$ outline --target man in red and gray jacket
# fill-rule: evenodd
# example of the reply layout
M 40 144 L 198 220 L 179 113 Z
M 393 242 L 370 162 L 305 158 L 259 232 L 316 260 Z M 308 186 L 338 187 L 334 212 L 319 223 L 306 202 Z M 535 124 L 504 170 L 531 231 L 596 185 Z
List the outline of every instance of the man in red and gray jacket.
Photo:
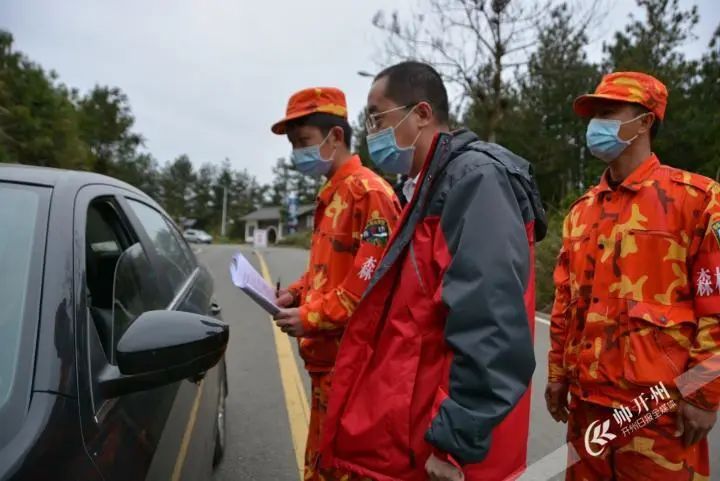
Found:
M 385 172 L 410 175 L 405 193 L 410 199 L 386 251 L 346 331 L 338 355 L 322 445 L 322 464 L 342 467 L 378 481 L 470 480 L 497 481 L 516 478 L 524 470 L 529 426 L 529 385 L 535 365 L 532 340 L 534 320 L 534 244 L 546 234 L 546 220 L 530 164 L 499 145 L 484 142 L 467 129 L 449 133 L 447 93 L 440 77 L 432 67 L 418 62 L 405 62 L 386 69 L 376 77 L 368 97 L 368 148 L 373 161 Z

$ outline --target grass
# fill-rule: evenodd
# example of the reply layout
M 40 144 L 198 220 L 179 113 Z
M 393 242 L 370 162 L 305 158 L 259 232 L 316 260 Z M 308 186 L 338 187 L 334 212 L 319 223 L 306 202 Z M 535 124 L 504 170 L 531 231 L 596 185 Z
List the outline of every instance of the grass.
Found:
M 224 245 L 233 244 L 241 244 L 245 243 L 245 239 L 237 237 L 226 237 L 218 236 L 213 238 L 213 244 Z
M 300 247 L 298 248 L 310 249 L 312 232 L 309 231 L 302 232 L 286 236 L 280 241 L 279 241 L 278 245 L 285 246 Z

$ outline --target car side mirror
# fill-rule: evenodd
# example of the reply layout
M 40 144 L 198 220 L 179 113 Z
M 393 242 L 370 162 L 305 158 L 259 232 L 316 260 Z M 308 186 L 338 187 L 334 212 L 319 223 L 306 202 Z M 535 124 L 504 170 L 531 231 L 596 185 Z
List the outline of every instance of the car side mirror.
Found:
M 177 311 L 148 311 L 139 316 L 128 328 L 119 340 L 116 350 L 117 366 L 107 365 L 99 375 L 98 386 L 103 397 L 110 398 L 158 387 L 196 376 L 212 368 L 224 355 L 229 337 L 229 328 L 227 324 L 212 317 Z

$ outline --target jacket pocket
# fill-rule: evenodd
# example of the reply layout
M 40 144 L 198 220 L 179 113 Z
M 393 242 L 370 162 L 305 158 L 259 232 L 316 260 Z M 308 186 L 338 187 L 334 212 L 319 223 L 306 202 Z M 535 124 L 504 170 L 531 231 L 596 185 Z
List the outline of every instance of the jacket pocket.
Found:
M 414 242 L 411 240 L 408 253 L 413 274 L 423 296 L 429 296 L 430 294 L 429 289 L 422 273 L 420 269 L 419 264 L 414 245 Z
M 687 298 L 689 294 L 686 254 L 687 250 L 682 241 L 674 234 L 668 231 L 634 229 L 618 234 L 614 257 L 622 277 L 621 281 L 609 288 L 611 296 L 634 300 L 640 302 L 658 303 L 665 305 L 676 304 L 679 298 Z
M 668 306 L 650 303 L 629 301 L 627 335 L 624 341 L 625 352 L 623 358 L 625 378 L 634 385 L 651 386 L 662 382 L 667 386 L 674 386 L 674 379 L 685 371 L 697 324 L 692 307 L 684 305 Z
M 413 322 L 417 327 L 421 335 L 443 330 L 447 312 L 439 300 L 442 294 L 437 285 L 439 280 L 431 273 L 424 258 L 415 247 L 416 242 L 412 241 L 402 267 L 401 287 L 398 296 L 403 296 L 400 302 L 406 304 Z

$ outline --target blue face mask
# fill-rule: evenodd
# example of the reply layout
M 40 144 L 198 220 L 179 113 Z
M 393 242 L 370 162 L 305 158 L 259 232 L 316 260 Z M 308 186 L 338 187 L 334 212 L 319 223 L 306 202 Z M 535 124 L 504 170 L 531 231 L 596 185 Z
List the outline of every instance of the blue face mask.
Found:
M 305 175 L 315 177 L 319 177 L 325 175 L 329 172 L 332 165 L 332 159 L 334 152 L 329 159 L 324 159 L 321 154 L 320 149 L 330 136 L 330 132 L 327 137 L 319 144 L 312 146 L 302 148 L 294 149 L 291 154 L 291 160 L 296 170 Z
M 643 114 L 635 118 L 625 122 L 618 120 L 602 119 L 594 118 L 589 122 L 586 133 L 586 143 L 592 155 L 602 160 L 608 164 L 620 156 L 625 149 L 637 138 L 637 135 L 631 139 L 627 140 L 621 139 L 618 134 L 622 125 L 635 121 L 647 114 Z
M 410 173 L 412 166 L 415 149 L 414 145 L 420 135 L 419 131 L 413 144 L 408 147 L 402 148 L 398 146 L 395 134 L 395 130 L 409 115 L 413 111 L 411 110 L 396 126 L 387 128 L 367 136 L 367 141 L 369 154 L 372 160 L 379 169 L 388 174 L 402 174 L 406 175 Z

